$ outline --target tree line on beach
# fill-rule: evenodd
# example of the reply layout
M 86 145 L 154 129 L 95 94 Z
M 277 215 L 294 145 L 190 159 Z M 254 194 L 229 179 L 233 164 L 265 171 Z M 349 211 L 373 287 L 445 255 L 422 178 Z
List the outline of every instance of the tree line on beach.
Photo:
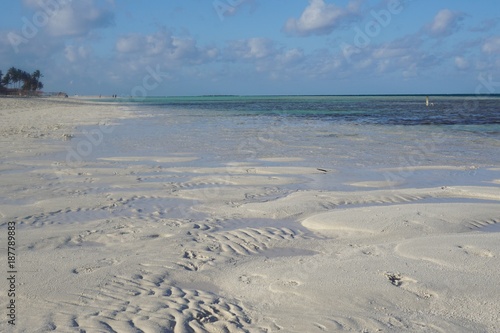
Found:
M 39 91 L 43 88 L 43 84 L 40 80 L 43 76 L 39 70 L 35 70 L 32 74 L 22 70 L 11 66 L 5 74 L 0 70 L 0 93 L 4 94 L 15 95 L 37 95 Z

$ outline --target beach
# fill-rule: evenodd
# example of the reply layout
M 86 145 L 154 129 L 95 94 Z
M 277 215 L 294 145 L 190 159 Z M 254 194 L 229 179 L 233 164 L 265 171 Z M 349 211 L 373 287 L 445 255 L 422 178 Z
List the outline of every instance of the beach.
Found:
M 56 98 L 0 98 L 0 214 L 3 318 L 0 322 L 1 332 L 439 332 L 500 332 L 500 185 L 500 136 L 467 128 L 413 125 L 411 118 L 404 124 L 333 122 L 307 116 L 258 114 L 245 110 L 246 114 L 208 113 L 197 106 L 185 111 L 185 104 L 170 108 L 128 103 L 104 103 L 92 99 Z M 15 261 L 9 258 L 8 234 L 15 236 Z M 11 299 L 15 302 L 15 326 L 8 323 Z M 15 295 L 7 296 L 13 274 Z

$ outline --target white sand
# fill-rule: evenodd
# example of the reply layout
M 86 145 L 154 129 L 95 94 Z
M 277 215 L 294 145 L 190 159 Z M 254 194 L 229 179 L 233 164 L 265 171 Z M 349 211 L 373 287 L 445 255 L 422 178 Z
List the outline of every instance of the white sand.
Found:
M 500 223 L 499 169 L 491 169 L 491 181 L 467 186 L 424 188 L 399 188 L 401 184 L 365 179 L 349 183 L 355 191 L 290 190 L 290 185 L 300 184 L 326 173 L 313 166 L 294 165 L 302 159 L 295 156 L 271 157 L 262 160 L 263 164 L 233 161 L 225 167 L 183 166 L 186 162 L 198 161 L 199 157 L 188 151 L 167 156 L 110 156 L 68 164 L 64 157 L 69 144 L 86 140 L 82 125 L 92 125 L 108 136 L 120 119 L 134 117 L 132 110 L 120 105 L 99 105 L 70 100 L 10 99 L 0 99 L 1 245 L 6 243 L 8 221 L 16 221 L 17 315 L 15 331 L 6 322 L 6 279 L 2 277 L 2 309 L 1 332 L 424 332 L 500 332 L 500 232 L 482 232 L 482 228 Z M 3 276 L 7 274 L 6 246 L 2 245 L 0 260 Z M 419 170 L 454 170 L 454 166 L 421 166 Z M 281 163 L 286 166 L 268 166 L 265 162 Z M 164 163 L 161 169 L 154 163 Z

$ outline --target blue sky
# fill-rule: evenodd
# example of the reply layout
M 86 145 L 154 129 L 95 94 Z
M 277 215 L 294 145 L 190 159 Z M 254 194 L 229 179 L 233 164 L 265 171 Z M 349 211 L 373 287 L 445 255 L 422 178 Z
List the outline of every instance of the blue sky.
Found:
M 500 49 L 500 3 L 496 0 L 470 1 L 466 0 L 166 0 L 20 0 L 2 2 L 0 6 L 0 68 L 4 73 L 11 65 L 29 71 L 41 69 L 46 91 L 64 91 L 70 94 L 111 94 L 143 96 L 221 94 L 326 94 L 474 93 L 483 80 L 491 82 L 483 93 L 500 93 Z

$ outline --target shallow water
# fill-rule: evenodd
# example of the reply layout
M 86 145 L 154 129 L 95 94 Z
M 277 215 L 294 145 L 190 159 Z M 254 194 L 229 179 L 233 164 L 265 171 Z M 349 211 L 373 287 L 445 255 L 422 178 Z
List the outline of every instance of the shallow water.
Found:
M 481 227 L 479 231 L 484 232 L 500 232 L 500 223 L 496 223 L 482 228 Z
M 336 190 L 353 189 L 347 184 L 363 181 L 387 182 L 389 186 L 396 187 L 401 183 L 405 186 L 436 186 L 460 184 L 464 185 L 493 181 L 498 173 L 487 169 L 500 165 L 500 98 L 496 96 L 488 97 L 464 96 L 432 96 L 433 107 L 425 107 L 425 96 L 371 96 L 351 97 L 313 96 L 272 97 L 216 97 L 152 98 L 128 104 L 135 112 L 143 117 L 124 121 L 109 134 L 104 134 L 101 143 L 93 145 L 91 153 L 83 157 L 84 161 L 92 161 L 104 157 L 152 156 L 169 157 L 196 157 L 191 161 L 176 163 L 149 161 L 128 161 L 129 165 L 149 163 L 153 167 L 223 167 L 236 164 L 244 164 L 249 166 L 304 167 L 326 170 L 313 175 L 303 175 L 308 188 Z M 85 138 L 80 136 L 70 141 L 75 151 Z M 455 167 L 430 170 L 418 170 L 422 167 L 442 166 Z M 291 162 L 268 161 L 285 157 L 295 159 Z

